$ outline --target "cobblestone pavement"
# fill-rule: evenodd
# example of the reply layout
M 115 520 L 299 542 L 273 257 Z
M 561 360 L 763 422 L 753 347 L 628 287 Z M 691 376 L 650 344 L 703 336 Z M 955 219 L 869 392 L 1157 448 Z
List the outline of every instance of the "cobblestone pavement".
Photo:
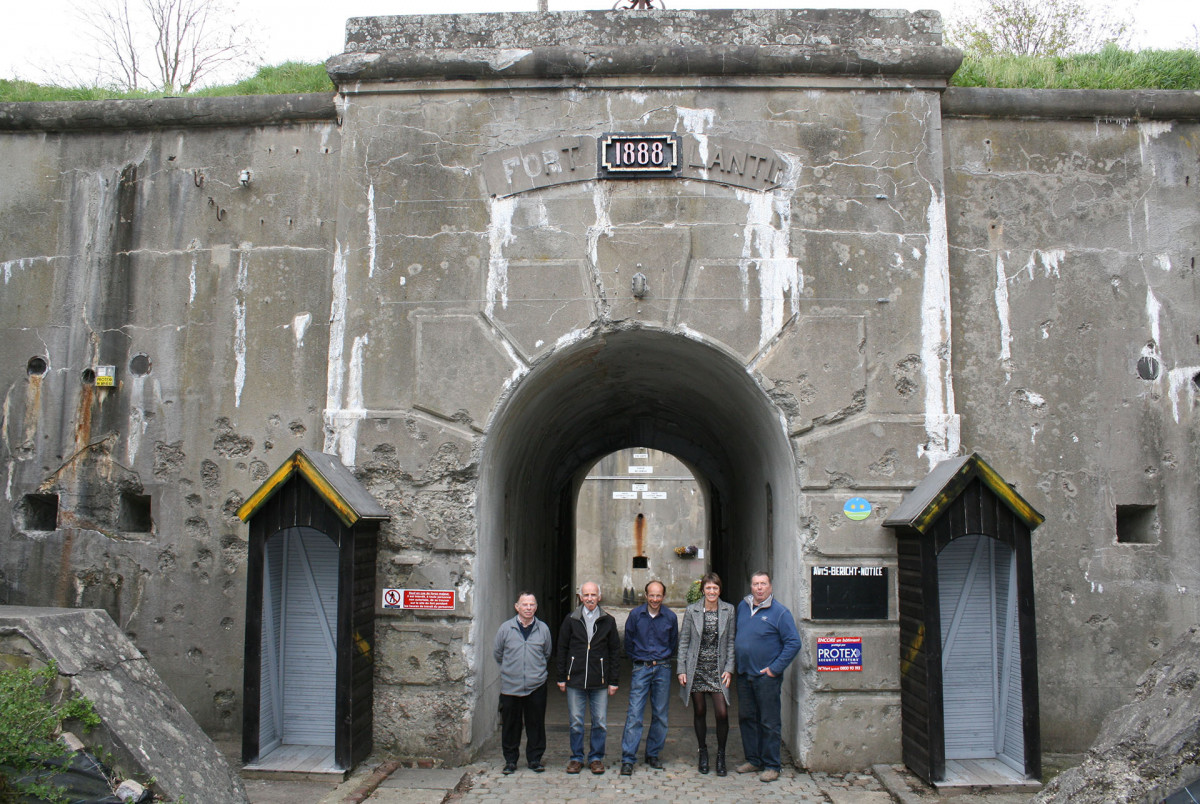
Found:
M 942 795 L 924 785 L 901 766 L 887 766 L 843 774 L 798 771 L 785 751 L 780 780 L 763 784 L 756 774 L 737 775 L 734 769 L 743 761 L 735 702 L 731 712 L 727 755 L 730 771 L 727 777 L 699 774 L 696 768 L 696 741 L 692 726 L 692 713 L 674 693 L 671 698 L 667 742 L 660 756 L 666 768 L 654 771 L 639 761 L 631 777 L 620 777 L 620 743 L 628 697 L 623 689 L 609 701 L 606 773 L 565 774 L 569 753 L 565 696 L 552 687 L 547 713 L 546 772 L 539 774 L 527 769 L 523 756 L 517 772 L 505 777 L 497 740 L 482 750 L 482 761 L 460 768 L 408 767 L 376 757 L 363 762 L 352 777 L 341 783 L 309 783 L 247 782 L 251 804 L 415 804 L 517 802 L 521 804 L 606 801 L 641 802 L 719 801 L 724 802 L 826 802 L 830 804 L 928 804 L 953 798 L 954 804 L 1025 804 L 1029 794 L 971 791 Z M 710 712 L 708 746 L 715 762 L 715 733 Z
M 519 801 L 529 804 L 556 802 L 615 801 L 671 803 L 690 800 L 713 800 L 725 802 L 828 802 L 835 800 L 825 791 L 833 788 L 830 777 L 823 778 L 785 767 L 778 781 L 769 784 L 760 782 L 755 774 L 740 775 L 733 773 L 724 778 L 699 774 L 691 763 L 667 762 L 665 769 L 658 771 L 639 766 L 632 777 L 622 777 L 617 772 L 620 766 L 611 768 L 604 775 L 594 775 L 586 771 L 576 776 L 566 775 L 560 766 L 538 775 L 524 768 L 510 776 L 503 776 L 498 767 L 480 768 L 470 781 L 471 787 L 456 800 L 481 804 Z M 874 777 L 856 775 L 847 781 L 838 777 L 835 794 L 840 801 L 869 802 L 873 797 L 880 804 L 893 801 Z M 843 797 L 852 790 L 864 794 L 854 798 Z
M 543 760 L 547 770 L 540 774 L 528 770 L 523 756 L 516 774 L 502 775 L 503 762 L 497 745 L 486 753 L 490 759 L 460 769 L 463 783 L 446 800 L 465 803 L 518 802 L 525 804 L 606 801 L 671 803 L 701 798 L 726 802 L 831 802 L 835 804 L 889 804 L 894 800 L 871 772 L 835 775 L 797 771 L 786 753 L 780 779 L 771 783 L 759 782 L 757 774 L 736 774 L 735 767 L 743 761 L 735 708 L 731 713 L 727 755 L 730 769 L 728 777 L 717 777 L 714 771 L 702 776 L 696 768 L 696 741 L 692 725 L 692 711 L 683 706 L 677 695 L 672 694 L 667 741 L 660 757 L 666 768 L 654 771 L 639 761 L 631 777 L 620 777 L 620 743 L 626 708 L 624 689 L 609 701 L 606 773 L 597 776 L 585 769 L 578 775 L 566 775 L 569 747 L 565 696 L 552 688 L 547 714 L 547 750 Z M 390 776 L 365 800 L 379 804 L 421 804 L 441 801 L 433 790 L 421 790 L 413 786 L 418 772 L 400 770 Z M 715 733 L 710 712 L 708 746 L 715 762 Z
M 796 770 L 786 754 L 779 781 L 768 783 L 759 782 L 757 774 L 737 774 L 734 768 L 743 761 L 735 708 L 730 714 L 730 731 L 727 748 L 729 775 L 723 778 L 712 773 L 701 775 L 696 768 L 696 745 L 691 710 L 683 707 L 676 694 L 672 696 L 667 741 L 660 757 L 666 768 L 654 770 L 639 761 L 631 777 L 620 777 L 620 744 L 626 705 L 620 693 L 610 700 L 605 774 L 595 776 L 586 769 L 576 776 L 564 773 L 570 755 L 565 705 L 553 697 L 547 713 L 547 749 L 544 759 L 547 771 L 540 774 L 529 771 L 523 759 L 516 774 L 504 777 L 498 749 L 496 761 L 472 765 L 454 801 L 478 803 L 519 801 L 528 804 L 595 801 L 674 802 L 705 799 L 726 802 L 833 802 L 837 804 L 888 804 L 893 800 L 872 773 L 854 773 L 843 775 L 811 774 Z M 715 761 L 715 733 L 710 712 L 708 743 L 711 758 Z

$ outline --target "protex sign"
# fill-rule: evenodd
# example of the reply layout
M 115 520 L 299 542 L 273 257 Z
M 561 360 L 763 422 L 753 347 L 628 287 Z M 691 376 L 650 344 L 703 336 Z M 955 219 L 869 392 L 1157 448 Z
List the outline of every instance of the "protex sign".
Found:
M 827 672 L 862 671 L 862 637 L 817 637 L 817 670 Z

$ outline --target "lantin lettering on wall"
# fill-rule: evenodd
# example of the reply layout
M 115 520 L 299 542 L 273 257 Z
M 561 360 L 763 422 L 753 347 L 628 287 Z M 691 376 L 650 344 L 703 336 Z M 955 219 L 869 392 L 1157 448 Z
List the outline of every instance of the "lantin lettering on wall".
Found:
M 765 145 L 712 136 L 680 135 L 674 133 L 648 132 L 569 137 L 536 142 L 487 154 L 482 159 L 483 174 L 489 194 L 501 197 L 560 184 L 613 178 L 632 179 L 674 178 L 714 182 L 759 191 L 768 191 L 778 187 L 787 173 L 789 162 L 796 159 Z

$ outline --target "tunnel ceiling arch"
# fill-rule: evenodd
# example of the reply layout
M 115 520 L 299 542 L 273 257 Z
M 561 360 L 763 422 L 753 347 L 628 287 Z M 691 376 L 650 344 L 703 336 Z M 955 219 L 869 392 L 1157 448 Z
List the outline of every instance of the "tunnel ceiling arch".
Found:
M 715 348 L 684 337 L 646 328 L 603 333 L 571 346 L 531 372 L 498 411 L 489 441 L 493 449 L 485 466 L 503 477 L 525 474 L 535 468 L 548 491 L 561 489 L 579 469 L 606 454 L 627 446 L 647 446 L 670 452 L 693 466 L 717 486 L 729 481 L 730 473 L 747 464 L 791 460 L 783 425 L 770 401 L 741 364 Z

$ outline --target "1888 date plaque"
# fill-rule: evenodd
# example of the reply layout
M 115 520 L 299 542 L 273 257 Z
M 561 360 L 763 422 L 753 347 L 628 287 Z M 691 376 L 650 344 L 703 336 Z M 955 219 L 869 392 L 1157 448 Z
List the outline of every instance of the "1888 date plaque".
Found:
M 602 136 L 598 150 L 600 178 L 641 177 L 658 175 L 673 176 L 679 171 L 680 157 L 679 139 L 674 133 L 653 134 L 625 134 L 617 133 Z

